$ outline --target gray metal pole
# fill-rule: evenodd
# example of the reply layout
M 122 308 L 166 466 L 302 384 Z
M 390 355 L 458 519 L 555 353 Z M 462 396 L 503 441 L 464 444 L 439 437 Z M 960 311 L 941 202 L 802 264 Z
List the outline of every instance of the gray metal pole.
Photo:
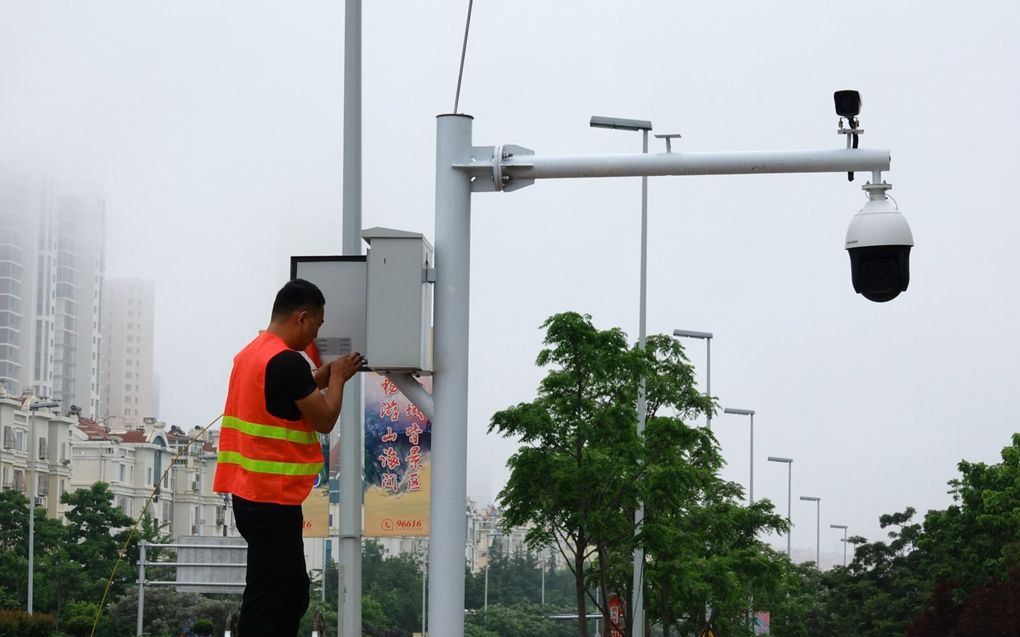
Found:
M 711 344 L 712 338 L 710 337 L 706 339 L 707 349 L 706 383 L 706 392 L 709 397 L 711 397 Z M 712 415 L 710 411 L 707 417 L 707 426 L 710 432 L 711 430 Z
M 340 425 L 340 504 L 338 549 L 339 567 L 338 594 L 340 598 L 338 629 L 339 637 L 360 637 L 362 633 L 362 571 L 361 566 L 363 426 L 361 375 L 355 375 L 345 385 Z M 342 246 L 344 255 L 361 255 L 362 147 L 362 57 L 361 52 L 362 0 L 346 0 L 344 34 L 343 160 L 342 175 Z
M 749 496 L 749 504 L 753 505 L 754 501 L 753 494 L 754 456 L 754 431 L 753 424 L 754 416 L 753 412 L 750 416 L 750 473 Z
M 844 553 L 843 566 L 846 567 L 847 563 L 847 552 L 846 548 L 847 544 L 847 528 L 844 527 L 843 532 L 844 530 L 843 545 Z
M 136 624 L 136 636 L 140 637 L 143 633 L 144 601 L 145 568 L 146 558 L 146 542 L 144 539 L 139 541 L 139 561 L 138 586 L 139 584 Z
M 196 459 L 197 473 L 197 482 L 198 486 L 197 495 L 198 504 L 196 522 L 197 536 L 203 536 L 204 510 L 202 497 L 203 485 L 203 478 L 204 458 L 201 457 L 201 451 Z
M 427 559 L 423 555 L 422 572 L 422 636 L 427 635 Z
M 461 114 L 447 114 L 437 117 L 435 244 L 436 281 L 434 293 L 434 360 L 433 393 L 436 421 L 443 424 L 433 432 L 431 491 L 429 613 L 434 634 L 444 637 L 464 637 L 464 579 L 466 531 L 464 520 L 466 505 L 467 411 L 468 369 L 471 180 L 469 173 L 456 169 L 452 165 L 471 162 L 473 117 Z
M 788 522 L 787 545 L 787 552 L 788 558 L 792 560 L 791 542 L 792 526 L 792 460 L 788 463 Z
M 641 219 L 640 264 L 639 319 L 639 350 L 644 351 L 646 343 L 647 237 L 647 176 L 641 176 Z M 644 637 L 643 586 L 644 550 L 640 546 L 635 549 L 633 560 L 633 612 L 632 636 L 637 637 Z M 645 382 L 643 377 L 639 383 L 637 403 L 637 427 L 639 436 L 643 436 L 645 427 L 646 398 L 645 393 Z M 639 530 L 644 518 L 644 503 L 639 501 L 635 516 L 635 533 Z M 648 153 L 648 129 L 642 129 L 643 155 Z
M 28 532 L 28 572 L 27 595 L 27 614 L 33 614 L 34 568 L 34 522 L 37 493 L 37 481 L 35 471 L 35 463 L 37 455 L 37 448 L 34 414 L 35 412 L 29 404 L 29 422 L 30 438 L 28 452 L 29 483 Z
M 816 568 L 820 570 L 820 498 L 816 502 Z

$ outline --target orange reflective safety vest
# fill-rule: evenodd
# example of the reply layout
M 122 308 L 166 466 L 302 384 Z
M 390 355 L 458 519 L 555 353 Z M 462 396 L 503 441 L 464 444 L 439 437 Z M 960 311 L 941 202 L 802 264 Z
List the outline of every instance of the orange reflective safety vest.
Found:
M 270 360 L 279 353 L 290 349 L 282 339 L 267 331 L 262 333 L 235 356 L 221 429 L 216 470 L 213 489 L 217 492 L 231 493 L 251 501 L 291 505 L 300 504 L 308 495 L 323 464 L 323 455 L 316 431 L 304 421 L 290 421 L 273 416 L 267 410 L 265 396 L 266 367 Z

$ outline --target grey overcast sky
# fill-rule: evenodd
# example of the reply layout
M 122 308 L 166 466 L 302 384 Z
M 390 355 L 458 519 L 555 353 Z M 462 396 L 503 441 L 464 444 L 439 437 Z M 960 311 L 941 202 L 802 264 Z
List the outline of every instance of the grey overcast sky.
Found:
M 793 547 L 814 550 L 814 507 L 797 496 L 821 496 L 822 550 L 834 555 L 841 549 L 832 522 L 877 540 L 879 515 L 913 505 L 921 511 L 947 506 L 946 484 L 960 459 L 994 461 L 1017 427 L 1018 391 L 1016 158 L 1020 15 L 1015 2 L 884 1 L 706 2 L 478 1 L 475 6 L 460 109 L 475 116 L 475 144 L 519 144 L 549 155 L 640 151 L 639 134 L 588 128 L 591 114 L 651 119 L 657 132 L 681 132 L 680 151 L 841 148 L 830 95 L 836 89 L 857 88 L 864 97 L 862 146 L 892 150 L 892 190 L 916 237 L 910 290 L 889 304 L 872 304 L 853 293 L 843 243 L 846 226 L 866 198 L 843 174 L 656 179 L 650 181 L 649 333 L 680 328 L 713 331 L 712 388 L 721 405 L 755 409 L 755 494 L 786 510 L 786 470 L 765 460 L 768 454 L 793 457 Z M 1 0 L 0 5 L 0 162 L 44 172 L 87 193 L 101 192 L 108 205 L 107 275 L 153 278 L 157 295 L 156 348 L 163 420 L 189 428 L 221 413 L 231 356 L 267 322 L 272 295 L 288 276 L 288 256 L 340 251 L 343 6 L 342 1 L 93 2 Z M 564 309 L 590 313 L 599 327 L 619 326 L 636 338 L 638 315 L 639 179 L 544 182 L 516 193 L 476 195 L 473 202 L 469 496 L 491 502 L 507 476 L 503 466 L 515 444 L 484 434 L 492 412 L 531 397 L 543 372 L 534 366 L 544 318 Z M 364 7 L 364 223 L 433 234 L 435 114 L 451 111 L 467 1 L 369 0 Z M 733 481 L 748 482 L 747 419 L 720 415 L 714 423 Z M 692 341 L 690 357 L 704 372 L 704 346 Z

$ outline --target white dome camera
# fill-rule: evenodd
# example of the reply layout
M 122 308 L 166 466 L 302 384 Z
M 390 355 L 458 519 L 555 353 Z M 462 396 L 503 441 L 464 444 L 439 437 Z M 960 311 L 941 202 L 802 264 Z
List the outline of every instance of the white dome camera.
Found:
M 850 258 L 853 289 L 873 302 L 886 302 L 893 299 L 909 287 L 909 254 L 914 243 L 909 225 L 893 200 L 885 194 L 892 186 L 884 182 L 862 186 L 870 199 L 851 221 L 847 232 L 845 246 Z

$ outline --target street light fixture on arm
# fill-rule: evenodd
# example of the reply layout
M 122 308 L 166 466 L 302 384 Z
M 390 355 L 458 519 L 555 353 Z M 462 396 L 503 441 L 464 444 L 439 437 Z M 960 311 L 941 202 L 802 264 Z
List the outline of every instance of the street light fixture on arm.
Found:
M 788 558 L 791 558 L 791 543 L 792 521 L 792 464 L 793 460 L 789 458 L 769 456 L 767 461 L 787 464 L 788 470 L 788 514 L 787 519 L 788 523 L 787 542 L 787 552 Z
M 646 342 L 647 268 L 647 176 L 642 175 L 641 182 L 640 276 L 639 291 L 639 325 L 638 348 L 644 353 Z M 643 615 L 643 588 L 644 550 L 640 546 L 634 550 L 633 561 L 633 637 L 643 637 L 644 620 Z M 630 131 L 642 131 L 642 154 L 648 154 L 648 135 L 652 127 L 651 121 L 598 116 L 593 116 L 590 121 L 590 127 Z M 639 436 L 643 436 L 645 425 L 645 382 L 643 377 L 639 383 L 637 403 L 637 428 Z M 644 517 L 644 503 L 639 501 L 635 514 L 635 534 L 638 533 Z
M 706 381 L 706 394 L 711 400 L 711 341 L 713 337 L 713 333 L 707 332 L 676 329 L 672 332 L 675 337 L 681 337 L 705 340 L 707 348 Z M 707 428 L 711 430 L 712 415 L 710 410 L 707 416 Z
M 28 555 L 27 614 L 33 614 L 34 568 L 34 524 L 35 510 L 37 503 L 37 491 L 36 462 L 38 458 L 38 444 L 36 438 L 34 415 L 38 410 L 59 407 L 59 402 L 48 400 L 42 400 L 32 395 L 24 401 L 22 409 L 29 412 L 29 421 L 30 441 L 28 451 L 29 486 Z
M 848 529 L 847 525 L 830 524 L 830 528 L 839 529 L 843 529 L 843 536 L 842 540 L 843 546 L 843 566 L 846 567 L 847 563 L 847 553 L 846 546 L 848 541 L 847 538 L 847 533 Z
M 820 497 L 806 496 L 801 496 L 799 500 L 806 501 L 812 501 L 816 503 L 816 563 L 815 561 L 816 568 L 820 570 Z
M 753 426 L 755 411 L 753 410 L 733 408 L 724 408 L 724 414 L 741 415 L 745 415 L 750 417 L 750 473 L 749 496 L 749 505 L 753 505 L 754 501 L 753 494 L 753 485 L 754 465 L 753 461 L 754 455 L 754 433 Z

